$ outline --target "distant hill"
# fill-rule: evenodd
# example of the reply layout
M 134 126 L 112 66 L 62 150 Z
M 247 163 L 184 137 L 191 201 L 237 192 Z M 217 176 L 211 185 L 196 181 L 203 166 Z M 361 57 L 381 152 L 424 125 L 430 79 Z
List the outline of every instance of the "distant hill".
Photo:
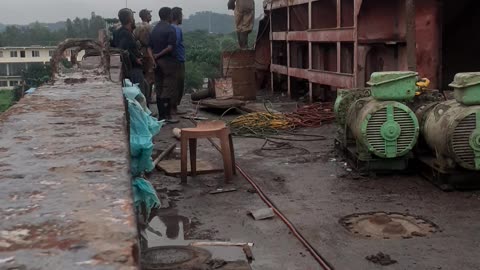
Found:
M 209 31 L 213 33 L 225 34 L 230 33 L 234 31 L 234 17 L 230 15 L 214 13 L 204 11 L 206 12 L 199 12 L 192 15 L 186 19 L 184 19 L 183 26 L 184 31 L 186 32 L 198 30 L 202 30 Z
M 201 30 L 208 31 L 213 33 L 222 34 L 227 34 L 231 33 L 235 31 L 234 20 L 234 16 L 232 15 L 215 13 L 206 11 L 198 12 L 192 15 L 185 19 L 183 23 L 183 31 L 188 32 L 197 30 Z M 255 30 L 258 24 L 258 20 L 255 20 Z
M 46 27 L 51 31 L 57 31 L 63 29 L 65 29 L 66 26 L 66 22 L 64 21 L 59 21 L 61 22 L 51 23 L 40 23 L 41 25 Z M 4 32 L 6 28 L 9 25 L 7 25 L 0 23 L 0 32 Z M 14 25 L 20 28 L 25 28 L 30 26 L 34 24 L 35 23 L 32 23 L 28 25 Z
M 51 31 L 57 31 L 63 29 L 65 29 L 66 26 L 66 22 L 64 21 L 58 21 L 60 22 L 52 23 L 43 23 L 41 24 L 45 26 Z
M 189 16 L 189 17 L 184 19 L 183 26 L 184 31 L 187 32 L 198 30 L 211 31 L 209 32 L 220 34 L 226 34 L 231 33 L 235 31 L 234 24 L 234 15 L 222 14 L 206 11 L 198 12 Z M 66 28 L 66 21 L 60 21 L 55 23 L 39 23 L 43 26 L 47 27 L 51 31 L 55 31 L 62 30 Z M 0 33 L 4 31 L 7 25 L 0 23 Z M 34 23 L 27 25 L 16 25 L 17 27 L 22 28 L 26 28 Z M 258 19 L 255 22 L 255 30 L 258 26 Z

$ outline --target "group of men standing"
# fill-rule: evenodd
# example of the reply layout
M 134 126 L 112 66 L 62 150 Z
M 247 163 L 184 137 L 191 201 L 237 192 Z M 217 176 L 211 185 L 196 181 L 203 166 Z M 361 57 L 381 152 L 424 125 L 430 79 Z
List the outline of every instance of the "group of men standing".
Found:
M 176 8 L 162 7 L 159 12 L 160 21 L 153 29 L 150 23 L 152 19 L 151 11 L 144 9 L 139 14 L 142 22 L 136 25 L 133 11 L 127 8 L 120 10 L 118 16 L 122 26 L 113 34 L 113 46 L 125 51 L 129 55 L 123 59 L 124 77 L 139 85 L 148 103 L 155 103 L 152 98 L 152 89 L 154 85 L 159 120 L 164 120 L 168 123 L 174 123 L 178 122 L 172 115 L 180 114 L 178 107 L 184 94 L 185 66 L 185 48 L 183 42 L 183 33 L 180 27 L 183 20 L 182 8 Z
M 150 10 L 141 10 L 139 15 L 143 21 L 136 26 L 133 11 L 127 8 L 121 9 L 118 14 L 121 26 L 113 35 L 112 45 L 126 52 L 127 56 L 123 57 L 123 75 L 134 83 L 139 85 L 149 104 L 154 102 L 152 98 L 152 89 L 154 85 L 159 120 L 164 120 L 168 123 L 178 123 L 172 116 L 180 113 L 177 108 L 184 94 L 185 68 L 185 49 L 183 41 L 183 33 L 180 27 L 183 20 L 182 9 L 178 7 L 172 8 L 164 7 L 159 10 L 160 22 L 154 27 L 150 24 L 152 17 Z M 255 5 L 253 0 L 228 0 L 228 8 L 235 11 L 235 21 L 240 49 L 248 49 L 248 35 L 253 30 Z

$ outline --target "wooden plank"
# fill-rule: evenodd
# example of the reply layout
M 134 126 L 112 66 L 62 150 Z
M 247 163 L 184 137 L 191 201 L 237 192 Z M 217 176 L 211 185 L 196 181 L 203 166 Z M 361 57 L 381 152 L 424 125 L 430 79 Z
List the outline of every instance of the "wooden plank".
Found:
M 162 161 L 157 165 L 157 169 L 164 171 L 166 175 L 171 176 L 179 176 L 181 172 L 181 165 L 180 160 L 163 160 L 165 161 Z M 207 174 L 221 172 L 223 171 L 223 168 L 222 168 L 215 164 L 215 165 L 207 161 L 199 160 L 197 160 L 197 175 L 202 174 Z M 191 169 L 190 164 L 188 161 L 188 172 L 190 175 Z
M 192 101 L 193 104 L 215 109 L 224 109 L 237 108 L 245 105 L 246 103 L 243 101 L 235 99 L 223 99 L 225 100 L 217 99 L 202 99 L 204 100 L 196 101 Z

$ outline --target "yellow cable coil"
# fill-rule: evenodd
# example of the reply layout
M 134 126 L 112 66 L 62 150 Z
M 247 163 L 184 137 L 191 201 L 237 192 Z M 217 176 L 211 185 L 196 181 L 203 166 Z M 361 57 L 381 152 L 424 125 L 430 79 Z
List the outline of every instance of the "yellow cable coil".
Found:
M 290 122 L 286 116 L 282 114 L 275 114 L 264 112 L 255 112 L 257 113 L 252 113 L 240 116 L 230 122 L 230 127 L 235 128 L 245 128 L 245 127 L 253 129 L 265 129 L 286 130 L 290 130 L 294 128 L 294 124 Z

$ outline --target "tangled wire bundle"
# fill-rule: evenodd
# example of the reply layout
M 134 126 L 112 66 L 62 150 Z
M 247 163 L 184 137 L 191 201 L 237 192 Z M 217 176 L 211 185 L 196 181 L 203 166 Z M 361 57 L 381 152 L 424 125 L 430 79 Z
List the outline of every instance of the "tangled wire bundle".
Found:
M 312 128 L 319 127 L 325 124 L 333 122 L 335 119 L 335 115 L 333 111 L 333 103 L 313 103 L 315 104 L 305 106 L 297 109 L 298 110 L 292 113 L 286 114 L 286 116 L 293 125 L 297 128 Z
M 282 131 L 293 130 L 294 126 L 287 117 L 283 114 L 262 112 L 252 113 L 240 116 L 229 123 L 235 134 L 240 135 L 244 135 L 248 134 L 255 135 L 277 135 Z
M 294 130 L 298 128 L 312 127 L 319 127 L 324 124 L 329 123 L 335 120 L 335 116 L 333 112 L 333 105 L 330 103 L 317 103 L 305 106 L 297 109 L 295 112 L 286 114 L 279 113 L 263 112 L 252 113 L 240 116 L 229 123 L 235 135 L 268 137 L 270 135 L 276 135 Z

